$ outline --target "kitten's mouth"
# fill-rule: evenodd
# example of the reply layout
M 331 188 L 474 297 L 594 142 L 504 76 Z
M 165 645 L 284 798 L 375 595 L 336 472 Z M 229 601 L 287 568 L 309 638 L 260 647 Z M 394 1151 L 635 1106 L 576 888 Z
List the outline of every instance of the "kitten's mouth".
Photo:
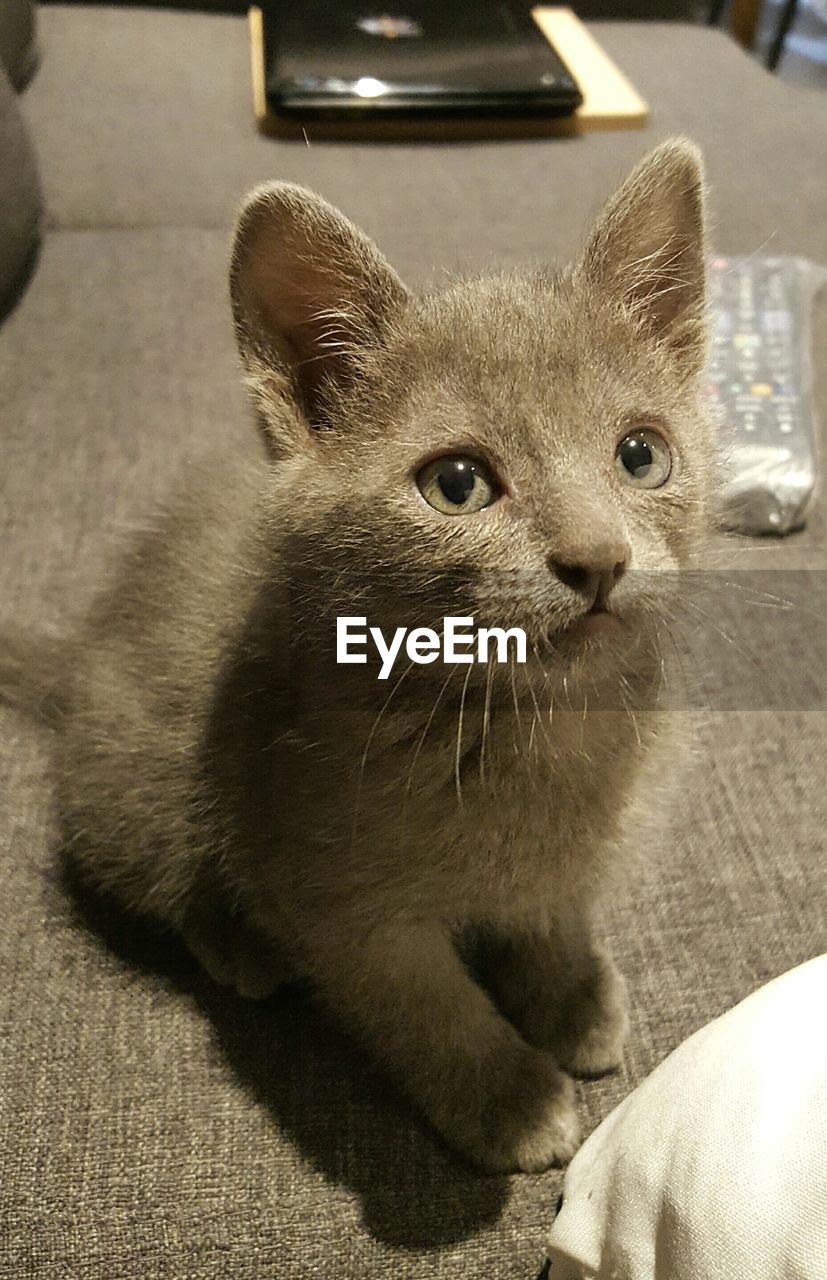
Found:
M 596 604 L 589 610 L 581 614 L 570 623 L 565 626 L 560 633 L 560 638 L 578 641 L 600 638 L 611 633 L 622 626 L 622 619 L 618 613 L 604 606 Z

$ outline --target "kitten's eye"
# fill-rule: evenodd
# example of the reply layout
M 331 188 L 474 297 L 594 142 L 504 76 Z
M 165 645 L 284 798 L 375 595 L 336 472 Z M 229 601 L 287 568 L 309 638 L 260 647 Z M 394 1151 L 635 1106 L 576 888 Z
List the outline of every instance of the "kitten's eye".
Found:
M 473 458 L 458 455 L 440 457 L 426 464 L 417 475 L 417 484 L 422 495 L 433 508 L 445 515 L 460 515 L 473 514 L 492 504 L 499 495 L 497 487 L 490 473 L 484 465 Z
M 672 453 L 665 439 L 656 431 L 644 428 L 633 431 L 622 439 L 616 448 L 616 464 L 624 480 L 638 488 L 653 489 L 663 486 L 669 478 L 672 468 Z

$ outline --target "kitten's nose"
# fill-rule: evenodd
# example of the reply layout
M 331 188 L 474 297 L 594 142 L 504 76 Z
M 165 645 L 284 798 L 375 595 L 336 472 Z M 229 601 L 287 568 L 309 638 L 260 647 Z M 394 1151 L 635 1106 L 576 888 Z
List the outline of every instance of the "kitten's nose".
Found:
M 549 556 L 549 566 L 562 583 L 578 594 L 593 610 L 598 611 L 604 608 L 611 592 L 628 568 L 631 550 L 626 542 L 618 542 L 595 548 L 581 558 L 561 559 Z

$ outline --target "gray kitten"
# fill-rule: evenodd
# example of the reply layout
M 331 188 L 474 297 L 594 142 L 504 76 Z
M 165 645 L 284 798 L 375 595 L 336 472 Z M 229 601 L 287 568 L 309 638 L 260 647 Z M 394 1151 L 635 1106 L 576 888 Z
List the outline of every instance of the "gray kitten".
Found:
M 215 979 L 258 997 L 294 975 L 309 978 L 320 1000 L 349 1025 L 452 1145 L 488 1170 L 536 1170 L 571 1156 L 579 1139 L 571 1074 L 597 1075 L 619 1063 L 628 1022 L 624 982 L 594 934 L 595 901 L 616 872 L 636 790 L 660 782 L 668 727 L 646 705 L 661 668 L 657 633 L 677 587 L 675 571 L 696 564 L 705 539 L 715 444 L 698 385 L 705 358 L 702 173 L 696 149 L 678 140 L 652 151 L 606 207 L 577 266 L 472 279 L 425 297 L 412 297 L 372 243 L 317 195 L 279 182 L 254 190 L 239 216 L 230 275 L 238 343 L 269 454 L 261 463 L 205 470 L 133 550 L 72 648 L 56 744 L 60 814 L 83 872 L 127 906 L 172 925 Z M 336 665 L 336 617 L 361 614 L 385 632 L 471 615 L 479 626 L 523 627 L 530 646 L 526 665 L 398 664 L 387 682 L 377 679 L 378 664 Z

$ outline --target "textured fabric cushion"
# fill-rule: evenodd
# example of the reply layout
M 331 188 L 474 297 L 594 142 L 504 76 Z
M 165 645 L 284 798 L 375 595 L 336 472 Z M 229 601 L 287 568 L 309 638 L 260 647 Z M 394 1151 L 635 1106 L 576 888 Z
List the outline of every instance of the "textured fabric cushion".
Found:
M 39 235 L 40 207 L 40 190 L 35 156 L 10 82 L 0 65 L 0 316 L 13 297 L 33 257 Z
M 43 154 L 52 227 L 30 289 L 0 330 L 0 621 L 59 631 L 88 601 L 116 541 L 196 452 L 257 447 L 237 381 L 225 285 L 229 217 L 246 186 L 269 176 L 291 177 L 315 186 L 367 226 L 405 274 L 418 281 L 436 271 L 569 252 L 614 182 L 653 138 L 676 128 L 698 134 L 711 152 L 720 247 L 748 251 L 764 243 L 827 259 L 817 164 L 821 101 L 772 82 L 717 34 L 670 28 L 600 27 L 601 37 L 654 102 L 652 130 L 563 142 L 444 147 L 287 146 L 257 138 L 251 128 L 246 28 L 239 18 L 48 7 L 41 12 L 46 58 L 24 100 Z M 223 997 L 172 944 L 150 938 L 67 890 L 59 875 L 48 785 L 48 741 L 19 717 L 0 709 L 0 1277 L 16 1280 L 264 1280 L 304 1280 L 333 1271 L 343 1280 L 535 1279 L 561 1175 L 506 1180 L 479 1176 L 450 1157 L 357 1052 L 296 994 L 256 1006 Z M 633 1032 L 623 1072 L 579 1090 L 588 1131 L 683 1038 L 766 980 L 825 949 L 825 688 L 815 669 L 783 709 L 768 709 L 755 678 L 730 713 L 693 711 L 699 763 L 680 793 L 660 850 L 651 850 L 627 896 L 612 902 L 607 928 L 633 989 Z M 739 554 L 763 566 L 803 565 L 825 577 L 824 503 L 818 504 L 804 536 Z M 716 658 L 718 689 L 735 686 L 750 662 L 726 642 Z M 789 612 L 792 666 L 808 667 L 803 614 Z M 751 654 L 759 654 L 776 613 L 756 606 L 748 629 Z M 742 105 L 726 144 L 727 101 Z M 783 173 L 768 184 L 773 154 Z
M 827 1273 L 827 1030 L 822 1015 L 827 999 L 827 954 L 773 981 L 686 1041 L 604 1121 L 578 1153 L 565 1177 L 563 1206 L 551 1233 L 551 1275 L 556 1280 L 696 1280 L 700 1277 L 725 1276 L 730 1280 L 822 1280 Z
M 24 85 L 33 71 L 36 60 L 35 27 L 35 14 L 33 0 L 4 0 L 0 10 L 0 66 L 4 67 L 13 86 L 18 89 Z
M 652 105 L 652 119 L 644 131 L 597 132 L 580 138 L 437 145 L 354 145 L 330 142 L 282 142 L 257 136 L 252 115 L 247 25 L 241 16 L 51 5 L 41 10 L 42 65 L 25 101 L 40 149 L 51 221 L 62 227 L 167 224 L 226 226 L 246 188 L 272 176 L 313 186 L 381 240 L 389 254 L 410 268 L 476 266 L 490 256 L 570 255 L 605 193 L 649 144 L 675 131 L 688 133 L 706 149 L 721 252 L 753 252 L 766 245 L 774 252 L 798 252 L 827 261 L 827 233 L 819 143 L 827 129 L 827 97 L 814 91 L 797 90 L 771 76 L 719 31 L 674 24 L 595 23 L 592 30 Z

